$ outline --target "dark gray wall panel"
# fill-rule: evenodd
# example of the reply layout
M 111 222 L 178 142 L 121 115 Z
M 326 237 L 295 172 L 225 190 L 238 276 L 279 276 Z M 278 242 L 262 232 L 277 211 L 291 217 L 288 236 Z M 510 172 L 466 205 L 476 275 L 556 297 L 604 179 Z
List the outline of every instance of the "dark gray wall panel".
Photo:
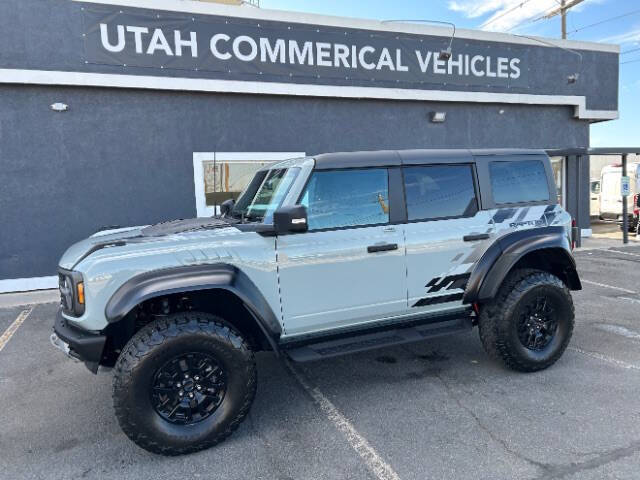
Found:
M 109 89 L 12 86 L 0 86 L 0 202 L 3 224 L 0 230 L 0 279 L 52 275 L 59 257 L 68 245 L 106 225 L 136 225 L 195 215 L 192 155 L 194 151 L 305 151 L 310 154 L 335 151 L 418 148 L 474 148 L 511 147 L 536 148 L 588 146 L 588 122 L 573 120 L 571 107 L 547 107 L 332 99 L 185 93 Z M 432 110 L 448 112 L 445 124 L 430 124 L 428 114 Z M 48 106 L 57 101 L 68 103 L 69 111 L 56 114 Z

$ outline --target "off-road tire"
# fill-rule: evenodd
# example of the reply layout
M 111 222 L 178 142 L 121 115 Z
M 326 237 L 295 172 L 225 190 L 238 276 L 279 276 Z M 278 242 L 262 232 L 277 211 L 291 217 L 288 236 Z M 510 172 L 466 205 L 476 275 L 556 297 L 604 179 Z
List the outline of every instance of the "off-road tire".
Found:
M 139 446 L 151 452 L 166 455 L 180 455 L 194 452 L 214 446 L 227 438 L 239 425 L 248 413 L 256 393 L 257 377 L 254 355 L 247 342 L 237 330 L 222 318 L 206 313 L 188 312 L 174 314 L 145 326 L 132 337 L 123 350 L 115 366 L 113 382 L 113 400 L 116 416 L 124 433 Z M 163 419 L 153 406 L 150 392 L 153 377 L 160 366 L 182 352 L 200 352 L 214 357 L 225 371 L 228 385 L 221 403 L 211 415 L 198 423 L 187 425 L 177 425 Z
M 566 285 L 557 277 L 549 272 L 532 269 L 516 269 L 509 274 L 501 286 L 496 297 L 491 301 L 481 306 L 479 318 L 479 328 L 480 338 L 484 348 L 490 357 L 502 360 L 507 367 L 521 372 L 533 372 L 548 368 L 560 358 L 570 341 L 574 325 L 574 307 L 570 293 Z M 524 304 L 534 296 L 548 297 L 557 310 L 557 328 L 549 344 L 541 351 L 529 350 L 518 337 L 518 323 L 520 311 Z

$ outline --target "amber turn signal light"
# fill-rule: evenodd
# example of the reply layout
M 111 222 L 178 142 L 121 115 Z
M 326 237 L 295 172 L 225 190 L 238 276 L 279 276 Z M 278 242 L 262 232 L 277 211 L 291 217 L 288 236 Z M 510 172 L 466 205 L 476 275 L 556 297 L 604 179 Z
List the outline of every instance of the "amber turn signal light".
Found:
M 77 284 L 77 300 L 79 304 L 84 304 L 85 302 L 84 286 L 83 282 L 81 282 Z

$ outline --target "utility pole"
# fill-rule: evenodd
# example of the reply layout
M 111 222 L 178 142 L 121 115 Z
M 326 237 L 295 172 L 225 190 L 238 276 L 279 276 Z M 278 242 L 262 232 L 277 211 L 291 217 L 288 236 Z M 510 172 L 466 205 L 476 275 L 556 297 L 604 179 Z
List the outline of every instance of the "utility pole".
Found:
M 566 39 L 567 38 L 566 19 L 566 4 L 565 0 L 561 0 L 561 21 L 562 35 L 562 39 Z
M 560 6 L 540 18 L 549 19 L 561 14 L 562 34 L 562 38 L 567 39 L 566 18 L 567 12 L 573 7 L 583 2 L 585 0 L 560 0 Z

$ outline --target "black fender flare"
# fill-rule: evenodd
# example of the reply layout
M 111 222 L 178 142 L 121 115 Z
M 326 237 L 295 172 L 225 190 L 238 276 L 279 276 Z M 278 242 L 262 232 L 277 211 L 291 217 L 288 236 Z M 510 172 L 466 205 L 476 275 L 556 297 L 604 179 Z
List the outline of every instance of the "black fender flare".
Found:
M 150 271 L 132 277 L 119 287 L 107 303 L 105 310 L 106 319 L 110 323 L 115 323 L 123 319 L 135 306 L 148 299 L 160 296 L 183 292 L 213 289 L 224 289 L 234 294 L 241 300 L 264 334 L 275 353 L 279 354 L 278 341 L 282 331 L 281 325 L 267 301 L 256 286 L 243 271 L 232 265 L 221 263 L 204 265 L 182 266 Z
M 567 286 L 572 290 L 581 290 L 581 283 L 576 268 L 575 261 L 571 252 L 570 240 L 564 227 L 560 226 L 550 226 L 539 228 L 514 231 L 499 238 L 487 249 L 474 268 L 469 279 L 463 298 L 465 304 L 489 300 L 495 297 L 506 276 L 521 258 L 532 252 L 544 250 L 547 255 L 552 255 L 554 263 L 561 266 Z

